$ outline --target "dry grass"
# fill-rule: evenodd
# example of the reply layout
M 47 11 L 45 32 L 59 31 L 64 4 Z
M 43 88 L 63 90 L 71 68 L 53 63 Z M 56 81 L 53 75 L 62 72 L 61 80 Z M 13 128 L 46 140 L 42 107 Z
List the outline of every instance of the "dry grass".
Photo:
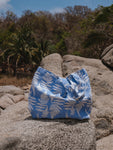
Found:
M 20 77 L 22 78 L 13 77 L 5 75 L 0 75 L 0 86 L 7 85 L 12 85 L 19 86 L 20 87 L 25 86 L 29 84 L 31 84 L 32 80 L 32 77 Z

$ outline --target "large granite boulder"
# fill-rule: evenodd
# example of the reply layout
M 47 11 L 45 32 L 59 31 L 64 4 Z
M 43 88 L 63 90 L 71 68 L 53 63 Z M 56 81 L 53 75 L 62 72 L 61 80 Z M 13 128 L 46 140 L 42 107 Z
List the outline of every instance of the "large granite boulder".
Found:
M 62 58 L 59 54 L 55 53 L 50 55 L 49 55 L 44 58 L 43 59 L 41 63 L 41 67 L 42 67 L 54 73 L 59 76 L 62 76 L 62 62 L 63 62 Z
M 109 46 L 103 51 L 103 52 L 101 56 L 101 59 L 103 63 L 112 69 L 113 69 L 113 44 Z
M 8 94 L 15 95 L 23 95 L 24 93 L 24 91 L 20 88 L 13 85 L 8 85 L 4 86 L 0 86 L 0 97 L 4 95 L 10 93 Z
M 9 106 L 14 104 L 14 103 L 10 97 L 11 96 L 13 95 L 7 94 L 1 97 L 0 98 L 0 106 L 3 110 L 4 109 Z
M 63 75 L 66 76 L 71 73 L 76 71 L 79 69 L 85 68 L 88 73 L 90 79 L 92 90 L 92 95 L 93 105 L 92 109 L 91 118 L 93 121 L 95 125 L 96 129 L 96 135 L 97 139 L 101 138 L 108 135 L 112 132 L 113 126 L 113 72 L 108 69 L 107 67 L 102 64 L 100 60 L 94 59 L 84 58 L 76 56 L 69 55 L 65 55 L 63 58 Z
M 23 149 L 28 150 L 38 150 L 38 149 L 42 150 L 46 149 L 50 150 L 54 150 L 58 149 L 58 150 L 62 149 L 79 150 L 95 150 L 95 128 L 91 120 L 79 121 L 72 119 L 63 119 L 49 120 L 47 119 L 33 120 L 27 108 L 28 107 L 28 103 L 26 101 L 22 101 L 7 108 L 6 108 L 0 117 L 0 149 L 3 150 L 19 150 Z
M 0 116 L 0 149 L 3 150 L 23 150 L 21 149 L 30 150 L 61 150 L 63 149 L 68 150 L 94 150 L 96 149 L 95 134 L 95 128 L 93 122 L 90 120 L 79 121 L 74 119 L 58 119 L 52 120 L 46 119 L 42 119 L 32 120 L 31 115 L 28 110 L 28 102 L 26 101 L 21 101 L 19 102 L 12 104 L 14 105 L 10 105 L 4 110 L 2 110 L 2 112 Z M 62 59 L 60 55 L 58 54 L 53 54 L 49 56 L 48 56 L 42 60 L 43 68 L 44 66 L 46 70 L 47 69 L 60 76 L 62 76 Z M 49 65 L 51 66 L 49 69 Z
M 58 75 L 65 77 L 71 73 L 83 68 L 85 68 L 88 73 L 90 79 L 92 90 L 92 98 L 93 104 L 91 116 L 91 120 L 81 121 L 70 119 L 63 119 L 49 120 L 47 119 L 33 120 L 28 110 L 28 101 L 21 101 L 24 94 L 24 100 L 28 98 L 28 91 L 23 94 L 24 89 L 22 91 L 19 87 L 17 91 L 12 91 L 17 88 L 10 88 L 0 87 L 0 98 L 3 104 L 7 106 L 0 106 L 0 114 L 1 112 L 0 119 L 0 150 L 19 150 L 24 149 L 28 150 L 37 149 L 46 149 L 50 150 L 59 149 L 64 149 L 91 150 L 95 149 L 95 126 L 96 128 L 97 150 L 106 149 L 112 149 L 112 145 L 113 121 L 113 72 L 108 69 L 107 67 L 102 64 L 101 60 L 84 58 L 76 56 L 68 55 L 64 55 L 63 60 L 59 54 L 52 54 L 42 59 L 41 66 L 48 70 L 49 70 Z M 11 104 L 6 103 L 9 97 Z M 6 95 L 8 98 L 3 99 Z M 95 125 L 94 128 L 93 121 Z M 3 110 L 2 108 L 6 108 Z

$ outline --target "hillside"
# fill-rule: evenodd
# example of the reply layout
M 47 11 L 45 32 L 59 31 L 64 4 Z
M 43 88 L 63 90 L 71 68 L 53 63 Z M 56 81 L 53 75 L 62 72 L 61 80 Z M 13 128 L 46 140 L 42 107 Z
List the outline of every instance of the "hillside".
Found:
M 34 12 L 27 10 L 24 12 L 22 16 L 18 17 L 14 13 L 9 11 L 5 14 L 0 16 L 0 69 L 1 73 L 7 73 L 15 75 L 15 76 L 22 71 L 30 73 L 30 72 L 34 72 L 44 56 L 54 53 L 58 53 L 62 55 L 71 54 L 91 58 L 96 58 L 100 59 L 103 50 L 113 42 L 113 5 L 112 5 L 108 7 L 99 7 L 93 11 L 86 6 L 80 6 L 66 7 L 64 13 L 59 13 L 53 14 L 49 12 L 40 11 Z

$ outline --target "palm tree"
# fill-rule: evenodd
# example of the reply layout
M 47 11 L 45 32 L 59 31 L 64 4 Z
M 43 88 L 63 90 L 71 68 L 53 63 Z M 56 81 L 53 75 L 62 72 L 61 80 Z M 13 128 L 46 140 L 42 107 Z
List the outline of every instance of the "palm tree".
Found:
M 49 44 L 50 43 L 46 40 L 41 39 L 38 45 L 39 50 L 41 54 L 41 57 L 44 57 L 49 54 L 49 48 L 48 50 Z
M 38 48 L 34 38 L 32 37 L 31 30 L 27 27 L 29 26 L 24 26 L 22 27 L 21 27 L 20 31 L 16 32 L 18 33 L 13 33 L 11 36 L 11 40 L 9 42 L 7 47 L 8 47 L 7 49 L 2 52 L 1 57 L 2 55 L 7 62 L 8 66 L 9 69 L 11 67 L 13 70 L 13 75 L 16 75 L 16 72 L 19 65 L 24 64 L 24 66 L 27 64 L 34 64 L 37 57 L 38 60 L 37 62 L 40 61 L 38 58 L 40 56 L 40 52 Z M 34 57 L 35 59 L 33 62 Z

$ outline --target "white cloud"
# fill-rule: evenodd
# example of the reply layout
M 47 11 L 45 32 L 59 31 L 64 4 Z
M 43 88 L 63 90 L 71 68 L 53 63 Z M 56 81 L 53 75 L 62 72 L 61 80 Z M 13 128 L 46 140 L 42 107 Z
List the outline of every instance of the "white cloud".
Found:
M 11 0 L 0 0 L 0 10 L 6 10 L 12 7 L 11 6 L 9 3 Z
M 62 8 L 55 8 L 49 11 L 54 14 L 57 13 L 63 13 L 65 10 Z

